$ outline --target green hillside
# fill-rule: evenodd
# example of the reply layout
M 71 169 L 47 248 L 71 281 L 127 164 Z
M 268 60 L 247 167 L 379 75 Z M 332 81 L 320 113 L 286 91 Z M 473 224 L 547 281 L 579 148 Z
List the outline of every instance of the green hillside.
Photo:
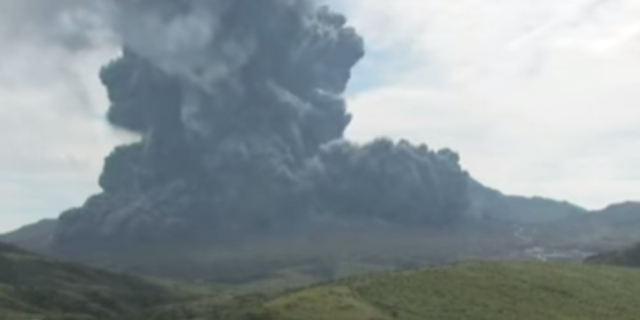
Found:
M 276 295 L 252 294 L 233 298 L 213 295 L 193 297 L 187 301 L 182 287 L 159 286 L 136 278 L 42 258 L 8 246 L 0 245 L 0 318 L 15 320 L 213 320 L 461 320 L 579 320 L 637 319 L 640 309 L 637 299 L 640 295 L 640 270 L 596 265 L 546 264 L 503 262 L 469 263 L 428 269 L 368 275 L 294 290 Z
M 176 297 L 165 289 L 132 277 L 101 271 L 73 264 L 63 263 L 40 257 L 0 243 L 0 319 L 6 320 L 77 319 L 85 320 L 129 319 L 124 316 L 134 315 L 142 310 L 165 303 Z
M 473 263 L 448 267 L 364 277 L 306 289 L 286 294 L 274 299 L 236 305 L 234 311 L 219 311 L 212 319 L 309 320 L 528 320 L 582 320 L 637 319 L 640 312 L 640 305 L 637 300 L 640 295 L 640 272 L 630 269 L 581 265 L 563 265 L 516 263 Z M 237 310 L 244 309 L 251 310 L 243 316 L 237 315 Z M 210 319 L 200 314 L 188 319 Z

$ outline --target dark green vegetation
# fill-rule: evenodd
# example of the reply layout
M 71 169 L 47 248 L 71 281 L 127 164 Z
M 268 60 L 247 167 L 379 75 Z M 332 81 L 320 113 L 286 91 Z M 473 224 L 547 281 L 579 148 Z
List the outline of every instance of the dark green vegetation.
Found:
M 0 243 L 0 316 L 3 320 L 70 319 L 87 320 L 126 319 L 125 316 L 133 316 L 146 309 L 178 299 L 179 295 L 161 287 L 130 276 L 118 275 L 73 264 L 63 263 L 37 256 Z
M 596 264 L 613 265 L 640 268 L 640 244 L 636 244 L 630 248 L 622 250 L 617 250 L 603 253 L 592 256 L 586 259 L 587 264 L 588 263 Z

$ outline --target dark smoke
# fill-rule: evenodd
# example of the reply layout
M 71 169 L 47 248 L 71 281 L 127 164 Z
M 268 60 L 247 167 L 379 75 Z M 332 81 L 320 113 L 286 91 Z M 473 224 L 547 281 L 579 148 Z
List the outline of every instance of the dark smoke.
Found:
M 62 247 L 89 245 L 110 238 L 111 243 L 151 241 L 190 237 L 226 237 L 240 233 L 264 231 L 317 215 L 380 220 L 396 223 L 444 223 L 454 221 L 465 212 L 467 175 L 460 169 L 458 155 L 448 150 L 435 152 L 425 147 L 381 139 L 362 146 L 344 141 L 343 134 L 351 119 L 342 96 L 350 79 L 352 67 L 365 55 L 363 41 L 342 16 L 312 1 L 298 0 L 103 0 L 95 3 L 105 22 L 125 47 L 121 56 L 104 67 L 100 75 L 111 102 L 108 117 L 109 123 L 141 135 L 141 142 L 116 148 L 106 159 L 100 183 L 104 192 L 89 199 L 82 208 L 70 210 L 61 217 L 55 242 Z

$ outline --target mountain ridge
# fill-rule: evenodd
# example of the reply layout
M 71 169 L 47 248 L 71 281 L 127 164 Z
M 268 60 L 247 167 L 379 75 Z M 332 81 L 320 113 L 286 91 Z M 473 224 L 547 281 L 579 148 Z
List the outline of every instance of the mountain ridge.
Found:
M 447 227 L 437 226 L 429 228 L 415 226 L 387 224 L 370 218 L 350 220 L 342 218 L 321 219 L 309 224 L 300 224 L 287 229 L 274 229 L 268 234 L 257 234 L 240 242 L 219 242 L 207 240 L 200 242 L 173 243 L 169 246 L 148 246 L 142 249 L 124 248 L 111 254 L 89 255 L 70 259 L 101 267 L 164 277 L 250 285 L 281 277 L 283 284 L 294 278 L 297 283 L 305 284 L 345 277 L 365 272 L 442 264 L 475 259 L 541 259 L 578 260 L 583 255 L 572 251 L 581 248 L 582 243 L 564 244 L 575 236 L 564 228 L 566 221 L 588 219 L 591 214 L 564 203 L 544 199 L 542 208 L 547 210 L 549 201 L 553 203 L 552 210 L 541 219 L 521 219 L 522 214 L 510 215 L 513 196 L 505 196 L 489 187 L 485 191 L 489 196 L 481 194 L 476 202 L 477 215 L 470 214 L 471 219 Z M 39 231 L 45 238 L 54 233 L 55 224 L 51 220 L 35 226 L 33 231 L 28 226 L 13 234 L 0 236 L 0 239 L 49 255 L 60 256 L 46 247 L 46 241 L 30 242 Z M 542 200 L 533 198 L 524 212 L 531 212 Z M 528 198 L 518 198 L 518 203 L 526 202 Z M 630 246 L 631 240 L 618 241 Z M 555 249 L 568 250 L 566 255 Z M 547 254 L 540 247 L 548 249 Z M 470 195 L 477 195 L 477 190 Z

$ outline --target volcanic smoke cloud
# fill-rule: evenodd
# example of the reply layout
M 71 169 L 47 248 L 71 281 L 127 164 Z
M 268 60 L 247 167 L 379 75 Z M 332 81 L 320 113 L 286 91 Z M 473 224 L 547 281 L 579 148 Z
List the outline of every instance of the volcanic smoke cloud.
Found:
M 111 102 L 108 119 L 112 125 L 140 134 L 141 142 L 119 147 L 107 157 L 100 182 L 104 192 L 89 199 L 82 207 L 70 210 L 62 215 L 54 240 L 56 245 L 67 248 L 106 242 L 151 241 L 190 237 L 222 237 L 266 230 L 318 215 L 368 219 L 373 217 L 396 223 L 441 223 L 457 219 L 467 207 L 467 174 L 460 169 L 457 155 L 449 150 L 434 152 L 426 147 L 380 139 L 363 146 L 343 141 L 343 134 L 351 119 L 342 96 L 346 88 L 352 67 L 365 55 L 363 41 L 346 23 L 346 19 L 313 1 L 297 0 L 96 0 L 82 8 L 109 30 L 123 46 L 122 56 L 104 67 L 100 74 Z

